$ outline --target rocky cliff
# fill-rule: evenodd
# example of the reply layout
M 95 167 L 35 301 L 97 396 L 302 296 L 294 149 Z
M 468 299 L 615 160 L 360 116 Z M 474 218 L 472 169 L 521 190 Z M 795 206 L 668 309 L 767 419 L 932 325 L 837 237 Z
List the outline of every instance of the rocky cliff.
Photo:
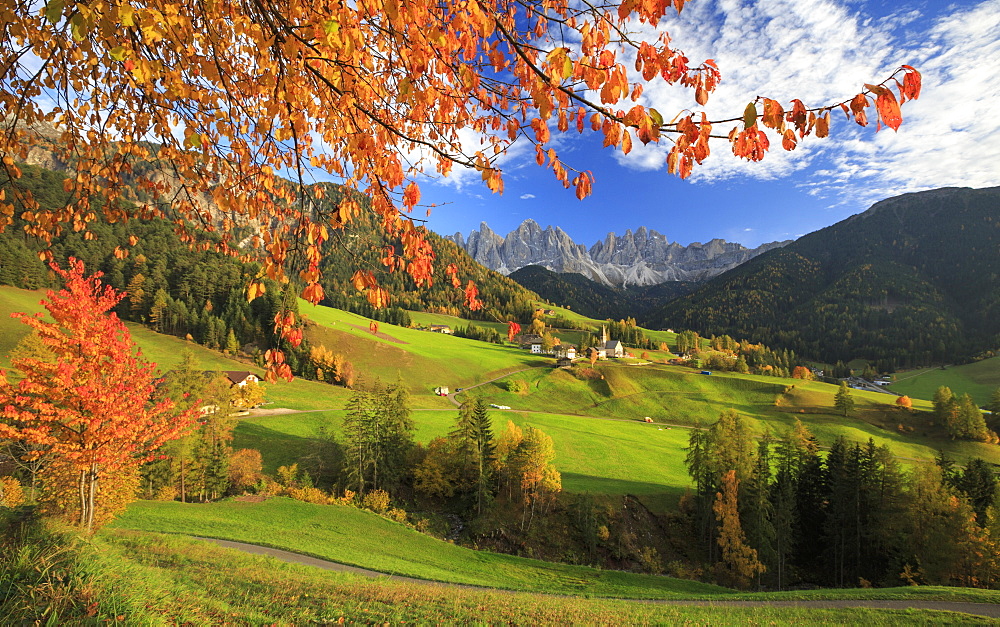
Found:
M 683 246 L 675 242 L 669 242 L 663 234 L 641 227 L 635 231 L 628 230 L 621 236 L 612 233 L 589 248 L 575 242 L 558 227 L 541 228 L 535 221 L 528 219 L 505 237 L 498 235 L 484 222 L 466 238 L 460 233 L 447 237 L 462 247 L 478 262 L 505 275 L 529 265 L 541 266 L 560 273 L 577 273 L 608 286 L 653 285 L 670 281 L 701 281 L 718 275 L 768 250 L 782 246 L 789 242 L 772 242 L 753 249 L 719 239 Z

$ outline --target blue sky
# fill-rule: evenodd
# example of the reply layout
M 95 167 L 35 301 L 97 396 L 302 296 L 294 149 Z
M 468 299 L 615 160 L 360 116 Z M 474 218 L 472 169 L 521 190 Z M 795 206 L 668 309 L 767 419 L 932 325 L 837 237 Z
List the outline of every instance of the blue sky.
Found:
M 422 183 L 423 203 L 437 203 L 427 225 L 440 234 L 468 233 L 483 221 L 502 236 L 530 217 L 543 226 L 559 226 L 578 242 L 589 246 L 609 233 L 647 226 L 682 244 L 718 237 L 752 246 L 809 233 L 866 209 L 877 200 L 902 193 L 947 186 L 982 187 L 1000 185 L 1000 0 L 946 2 L 935 0 L 889 2 L 829 0 L 692 0 L 680 15 L 660 24 L 694 63 L 714 57 L 724 78 L 705 108 L 711 118 L 739 115 L 747 103 L 759 94 L 785 102 L 798 96 L 809 106 L 837 102 L 858 92 L 865 82 L 880 82 L 901 64 L 914 65 L 924 74 L 921 99 L 902 106 L 904 121 L 898 132 L 861 128 L 837 113 L 828 139 L 809 138 L 788 154 L 772 136 L 772 150 L 764 162 L 751 164 L 732 157 L 727 142 L 716 139 L 711 157 L 686 182 L 666 174 L 664 160 L 670 144 L 634 149 L 628 156 L 602 147 L 597 135 L 566 135 L 556 139 L 561 159 L 577 168 L 594 171 L 594 195 L 580 202 L 534 162 L 534 155 L 516 147 L 504 160 L 505 193 L 492 196 L 474 172 L 457 172 L 452 178 Z M 695 105 L 691 91 L 654 84 L 645 91 L 640 102 L 657 108 L 666 118 Z

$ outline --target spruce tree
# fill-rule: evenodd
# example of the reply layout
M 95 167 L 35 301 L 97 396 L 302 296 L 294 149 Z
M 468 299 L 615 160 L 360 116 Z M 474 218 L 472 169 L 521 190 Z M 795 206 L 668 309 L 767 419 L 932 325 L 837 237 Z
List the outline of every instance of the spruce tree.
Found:
M 846 382 L 842 381 L 838 391 L 835 396 L 834 403 L 835 407 L 840 411 L 842 411 L 844 416 L 846 417 L 850 411 L 853 411 L 855 404 L 854 400 L 848 387 Z

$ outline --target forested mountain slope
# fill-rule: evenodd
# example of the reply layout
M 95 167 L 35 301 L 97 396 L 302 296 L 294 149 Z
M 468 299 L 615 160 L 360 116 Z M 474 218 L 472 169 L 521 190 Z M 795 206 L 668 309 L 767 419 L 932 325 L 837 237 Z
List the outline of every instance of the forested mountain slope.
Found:
M 259 272 L 256 266 L 217 253 L 192 250 L 173 233 L 172 226 L 164 221 L 94 226 L 97 238 L 85 239 L 81 234 L 65 233 L 54 240 L 53 250 L 58 261 L 72 255 L 85 260 L 88 269 L 103 270 L 114 288 L 131 291 L 130 304 L 118 308 L 122 317 L 152 324 L 157 330 L 183 335 L 189 332 L 201 341 L 202 336 L 221 336 L 208 344 L 221 345 L 235 324 L 239 343 L 261 340 L 272 324 L 266 313 L 279 304 L 271 301 L 257 315 L 250 318 L 244 292 L 248 280 Z M 426 234 L 436 253 L 433 283 L 419 287 L 403 272 L 389 273 L 381 261 L 388 248 L 402 249 L 374 225 L 368 213 L 363 211 L 346 229 L 333 231 L 323 264 L 326 304 L 352 310 L 369 316 L 399 322 L 402 309 L 435 311 L 498 321 L 513 319 L 528 322 L 538 296 L 507 278 L 476 263 L 458 246 L 431 233 Z M 19 220 L 0 234 L 0 283 L 31 289 L 52 286 L 52 276 L 36 255 L 42 244 L 24 235 Z M 64 204 L 63 173 L 27 164 L 17 185 L 31 190 L 43 210 Z M 375 313 L 349 280 L 357 268 L 371 269 L 392 295 L 391 309 Z M 471 279 L 477 285 L 484 309 L 471 313 L 463 304 L 463 290 L 454 288 L 444 270 L 453 263 L 463 286 Z M 324 203 L 336 204 L 343 195 L 338 187 L 328 183 Z M 229 319 L 212 332 L 202 319 L 208 316 Z M 159 302 L 159 313 L 168 312 L 161 322 L 151 313 Z M 116 256 L 116 248 L 129 251 L 129 257 Z M 274 288 L 264 295 L 269 302 L 277 295 Z M 368 200 L 359 196 L 359 204 L 365 209 Z M 299 268 L 289 268 L 289 275 L 295 277 Z M 130 235 L 137 237 L 135 245 L 129 243 Z
M 764 254 L 706 283 L 703 287 L 645 317 L 644 325 L 695 329 L 704 334 L 727 334 L 794 350 L 801 355 L 830 362 L 860 357 L 879 361 L 885 369 L 961 359 L 1000 345 L 1000 187 L 982 189 L 948 188 L 903 195 L 878 202 L 867 211 L 803 237 L 790 245 Z
M 510 273 L 509 278 L 549 301 L 568 308 L 590 317 L 601 319 L 609 318 L 620 319 L 631 317 L 640 317 L 667 302 L 694 290 L 698 284 L 690 281 L 669 281 L 653 285 L 616 287 L 604 285 L 577 273 L 557 273 L 540 266 L 531 265 Z

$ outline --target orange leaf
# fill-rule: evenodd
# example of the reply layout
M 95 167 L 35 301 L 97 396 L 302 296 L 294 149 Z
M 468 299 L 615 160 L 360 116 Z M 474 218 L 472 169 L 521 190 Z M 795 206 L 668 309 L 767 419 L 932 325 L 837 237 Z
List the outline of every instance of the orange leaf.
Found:
M 251 282 L 247 289 L 247 300 L 252 301 L 265 293 L 265 285 L 261 282 Z
M 792 129 L 788 129 L 783 133 L 782 147 L 787 151 L 794 150 L 797 144 L 795 133 Z
M 907 71 L 903 82 L 903 92 L 908 99 L 918 99 L 921 89 L 921 76 L 920 72 L 908 65 L 902 65 L 903 69 Z
M 889 127 L 896 131 L 902 122 L 900 107 L 896 99 L 891 90 L 886 89 L 876 98 L 876 109 L 881 120 Z

